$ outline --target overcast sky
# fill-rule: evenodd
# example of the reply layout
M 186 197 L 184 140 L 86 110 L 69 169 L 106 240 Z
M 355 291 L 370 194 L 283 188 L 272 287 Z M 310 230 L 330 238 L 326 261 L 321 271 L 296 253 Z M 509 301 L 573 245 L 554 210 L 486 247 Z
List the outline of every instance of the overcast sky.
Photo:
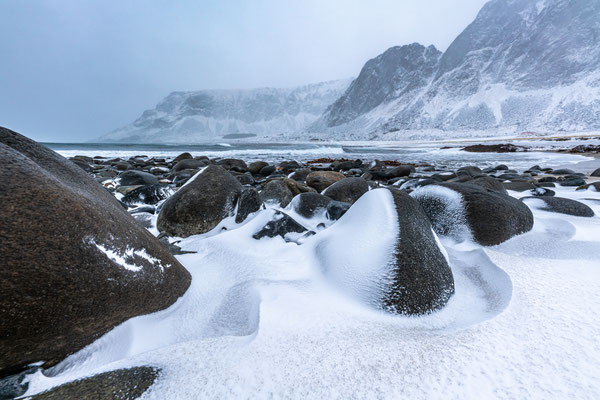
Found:
M 365 62 L 392 46 L 418 42 L 426 45 L 433 44 L 443 51 L 474 17 L 486 0 L 206 0 L 0 0 L 0 124 L 40 141 L 78 142 L 86 141 L 133 121 L 144 110 L 152 107 L 171 91 L 223 88 L 247 88 L 267 86 L 288 86 L 356 76 Z

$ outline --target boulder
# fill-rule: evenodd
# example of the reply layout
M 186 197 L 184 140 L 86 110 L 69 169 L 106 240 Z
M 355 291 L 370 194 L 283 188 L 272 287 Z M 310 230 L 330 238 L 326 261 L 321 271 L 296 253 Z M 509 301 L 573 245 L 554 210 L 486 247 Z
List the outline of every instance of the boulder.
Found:
M 527 181 L 515 181 L 513 182 L 504 182 L 502 183 L 503 187 L 507 190 L 519 192 L 522 192 L 536 189 L 538 187 L 533 182 Z
M 123 202 L 128 205 L 141 203 L 146 204 L 155 204 L 167 198 L 174 193 L 173 191 L 168 185 L 162 184 L 142 186 L 128 192 L 121 200 Z
M 272 165 L 266 165 L 268 166 L 264 166 L 259 172 L 259 175 L 266 176 L 268 176 L 276 172 L 276 167 Z
M 205 233 L 213 229 L 225 218 L 233 215 L 236 203 L 244 187 L 228 172 L 220 166 L 210 165 L 198 173 L 193 177 L 172 196 L 164 202 L 157 221 L 157 227 L 160 232 L 164 232 L 172 236 L 186 237 L 191 235 Z
M 339 221 L 316 236 L 315 252 L 325 276 L 348 293 L 366 303 L 389 312 L 411 315 L 427 314 L 445 306 L 454 292 L 454 279 L 443 249 L 432 230 L 430 222 L 417 202 L 401 190 L 375 189 L 362 196 Z
M 293 197 L 292 191 L 288 187 L 284 181 L 280 180 L 272 180 L 267 182 L 263 188 L 260 193 L 260 198 L 264 203 L 271 204 L 284 208 L 289 204 Z
M 307 175 L 306 180 L 306 184 L 319 192 L 321 192 L 336 182 L 341 180 L 345 178 L 345 176 L 339 172 L 329 171 L 314 171 Z
M 309 232 L 305 227 L 300 224 L 288 215 L 280 211 L 276 211 L 273 216 L 272 220 L 267 223 L 264 227 L 253 235 L 253 238 L 258 240 L 264 237 L 272 238 L 279 235 L 287 241 L 296 241 L 305 234 Z M 311 232 L 310 235 L 315 233 Z
M 570 169 L 557 169 L 550 172 L 554 175 L 571 175 L 576 174 L 576 172 Z
M 504 194 L 508 194 L 506 189 L 502 182 L 497 179 L 487 176 L 481 176 L 483 177 L 478 177 L 468 182 L 470 184 L 479 186 L 485 189 L 495 191 Z
M 158 178 L 154 175 L 146 172 L 134 170 L 129 170 L 127 171 L 121 172 L 118 176 L 120 186 L 148 185 L 153 185 L 158 184 Z
M 192 155 L 188 152 L 184 152 L 177 156 L 173 161 L 174 165 L 175 164 L 183 160 L 189 159 L 193 159 Z
M 326 214 L 328 205 L 334 200 L 324 195 L 314 192 L 310 193 L 303 193 L 294 197 L 291 203 L 291 208 L 302 217 L 307 218 L 312 218 L 320 214 L 323 216 Z
M 546 196 L 555 196 L 555 192 L 552 190 L 545 188 L 541 187 L 537 187 L 537 188 L 530 190 L 530 194 L 533 196 L 539 197 Z
M 561 186 L 574 187 L 585 185 L 586 183 L 585 179 L 581 177 L 576 176 L 574 177 L 570 177 L 564 180 L 559 183 Z
M 246 220 L 247 217 L 252 213 L 257 211 L 261 209 L 262 203 L 258 191 L 254 188 L 246 188 L 241 194 L 238 201 L 237 213 L 235 221 L 236 223 L 240 223 Z
M 307 177 L 312 171 L 311 169 L 307 168 L 305 169 L 298 169 L 294 171 L 294 172 L 290 174 L 289 178 L 300 182 L 305 182 Z
M 592 172 L 590 176 L 595 177 L 600 177 L 600 168 L 596 169 L 596 170 Z
M 252 162 L 248 167 L 248 171 L 252 174 L 255 175 L 259 173 L 261 170 L 263 168 L 269 165 L 267 162 L 261 161 L 254 161 L 256 162 Z
M 326 196 L 334 200 L 347 203 L 353 204 L 365 193 L 369 190 L 369 185 L 364 179 L 351 177 L 353 178 L 345 178 L 336 182 L 327 188 L 323 193 Z
M 218 165 L 222 166 L 224 169 L 239 172 L 246 172 L 248 171 L 248 167 L 246 163 L 242 160 L 236 159 L 223 159 L 219 161 L 218 160 Z
M 49 390 L 33 396 L 28 399 L 33 400 L 79 400 L 83 399 L 96 400 L 108 400 L 112 399 L 127 400 L 132 400 L 140 398 L 153 384 L 160 374 L 160 370 L 147 366 L 128 368 L 106 372 L 60 385 Z
M 453 183 L 446 183 L 437 185 L 431 185 L 418 189 L 411 194 L 421 205 L 432 223 L 434 229 L 439 235 L 450 236 L 457 240 L 463 240 L 471 238 L 481 245 L 488 246 L 499 244 L 517 235 L 530 231 L 533 226 L 533 216 L 530 209 L 521 202 L 513 197 L 492 191 L 487 191 L 474 185 Z
M 0 128 L 0 202 L 4 205 L 0 209 L 0 330 L 0 376 L 14 372 L 29 364 L 43 360 L 48 367 L 86 346 L 117 325 L 132 317 L 165 309 L 176 301 L 189 287 L 191 276 L 150 233 L 138 224 L 109 192 L 78 167 L 47 148 L 6 128 Z
M 529 196 L 521 199 L 527 205 L 546 211 L 582 217 L 593 217 L 595 214 L 593 210 L 587 205 L 572 199 L 557 197 L 539 197 Z
M 189 159 L 183 159 L 175 164 L 171 170 L 172 173 L 176 173 L 176 172 L 188 169 L 195 170 L 204 167 L 208 164 L 207 161 L 203 160 Z

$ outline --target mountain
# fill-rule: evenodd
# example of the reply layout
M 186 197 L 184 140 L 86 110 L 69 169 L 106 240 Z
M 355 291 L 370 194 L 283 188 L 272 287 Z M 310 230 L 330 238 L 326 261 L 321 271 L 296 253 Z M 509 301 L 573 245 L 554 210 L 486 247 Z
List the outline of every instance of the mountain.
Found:
M 471 24 L 460 34 L 442 55 L 434 48 L 416 44 L 392 48 L 366 63 L 358 77 L 341 97 L 334 102 L 317 121 L 308 128 L 308 132 L 319 132 L 326 137 L 353 139 L 395 139 L 406 136 L 406 131 L 436 130 L 453 131 L 505 131 L 509 132 L 538 131 L 586 131 L 600 128 L 600 0 L 492 0 L 485 5 Z
M 252 134 L 260 137 L 286 135 L 303 130 L 320 116 L 331 103 L 341 96 L 350 83 L 350 79 L 313 84 L 291 88 L 265 88 L 242 90 L 206 90 L 190 92 L 172 92 L 153 109 L 145 111 L 140 117 L 131 124 L 98 138 L 99 142 L 146 143 L 193 143 L 214 141 L 226 137 L 241 137 L 245 134 Z

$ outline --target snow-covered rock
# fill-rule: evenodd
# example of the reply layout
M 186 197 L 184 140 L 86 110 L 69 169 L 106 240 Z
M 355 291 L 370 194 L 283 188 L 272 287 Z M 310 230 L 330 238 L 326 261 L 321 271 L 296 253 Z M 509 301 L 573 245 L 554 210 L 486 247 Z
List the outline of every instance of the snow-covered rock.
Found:
M 352 80 L 347 79 L 325 82 L 290 88 L 263 88 L 243 90 L 206 90 L 190 92 L 173 92 L 160 102 L 155 109 L 145 111 L 137 120 L 98 139 L 102 142 L 136 143 L 140 142 L 163 143 L 201 143 L 222 139 L 228 135 L 251 134 L 257 137 L 274 136 L 301 131 L 316 120 L 325 110 L 332 103 L 342 95 Z

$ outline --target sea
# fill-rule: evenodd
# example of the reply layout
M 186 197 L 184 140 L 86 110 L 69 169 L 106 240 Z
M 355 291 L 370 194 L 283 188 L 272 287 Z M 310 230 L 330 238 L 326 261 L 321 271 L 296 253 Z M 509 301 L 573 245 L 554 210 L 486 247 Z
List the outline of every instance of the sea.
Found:
M 468 165 L 476 165 L 480 167 L 493 167 L 499 164 L 506 164 L 511 168 L 524 170 L 535 165 L 553 167 L 574 165 L 592 159 L 580 155 L 561 153 L 552 150 L 574 146 L 581 143 L 576 140 L 570 141 L 568 145 L 563 142 L 544 141 L 526 142 L 520 141 L 514 144 L 530 146 L 534 151 L 510 153 L 471 153 L 460 150 L 466 145 L 474 142 L 444 141 L 425 142 L 327 142 L 267 143 L 229 142 L 185 145 L 181 144 L 117 144 L 95 143 L 43 143 L 47 146 L 65 157 L 83 155 L 92 157 L 119 158 L 125 159 L 136 156 L 173 158 L 184 152 L 188 152 L 195 156 L 206 156 L 210 158 L 238 158 L 250 162 L 260 160 L 272 163 L 293 160 L 303 162 L 321 158 L 342 159 L 360 159 L 364 161 L 381 160 L 391 160 L 418 165 L 429 164 L 438 167 L 457 168 Z M 506 143 L 506 139 L 498 142 Z

